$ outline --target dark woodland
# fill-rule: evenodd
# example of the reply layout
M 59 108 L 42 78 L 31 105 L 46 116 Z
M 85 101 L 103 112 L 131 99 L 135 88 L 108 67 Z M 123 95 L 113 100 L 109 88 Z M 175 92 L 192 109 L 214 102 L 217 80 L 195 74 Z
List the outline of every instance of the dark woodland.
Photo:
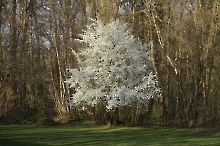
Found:
M 158 124 L 192 128 L 197 127 L 216 127 L 220 126 L 220 82 L 220 19 L 220 0 L 0 0 L 0 123 L 7 124 L 39 124 L 50 125 L 72 121 L 87 121 L 97 124 L 108 124 L 108 119 L 112 120 L 110 124 L 143 125 L 153 125 Z M 85 111 L 79 111 L 68 107 L 68 102 L 71 91 L 66 86 L 64 81 L 68 78 L 67 68 L 77 68 L 77 63 L 72 50 L 77 51 L 80 46 L 75 40 L 82 31 L 86 28 L 89 18 L 97 19 L 97 17 L 105 24 L 115 19 L 119 19 L 127 22 L 129 27 L 133 29 L 133 35 L 138 39 L 145 43 L 152 41 L 151 50 L 154 57 L 153 62 L 154 64 L 153 69 L 158 78 L 159 84 L 162 90 L 162 97 L 151 99 L 147 108 L 141 104 L 134 104 L 130 106 L 123 106 L 109 113 L 99 104 Z M 119 9 L 123 10 L 119 13 Z

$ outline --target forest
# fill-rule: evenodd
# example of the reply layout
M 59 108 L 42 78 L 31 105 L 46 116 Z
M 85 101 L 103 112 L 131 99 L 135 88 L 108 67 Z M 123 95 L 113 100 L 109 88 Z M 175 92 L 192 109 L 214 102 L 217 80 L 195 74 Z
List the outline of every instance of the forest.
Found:
M 110 124 L 136 124 L 140 125 L 155 124 L 176 125 L 182 127 L 215 127 L 220 126 L 220 110 L 219 103 L 220 89 L 219 91 L 220 81 L 220 38 L 219 19 L 220 11 L 220 0 L 0 0 L 0 112 L 0 123 L 9 124 L 55 124 L 58 122 L 65 122 L 69 120 L 78 120 L 89 121 L 95 124 L 108 124 L 109 117 L 113 117 L 114 121 Z M 85 110 L 79 110 L 69 107 L 69 99 L 72 91 L 66 86 L 65 81 L 69 75 L 67 68 L 77 68 L 77 62 L 73 50 L 78 51 L 81 46 L 76 40 L 83 31 L 90 22 L 90 19 L 98 19 L 104 24 L 117 19 L 126 23 L 133 30 L 132 35 L 138 40 L 144 43 L 150 43 L 150 48 L 152 55 L 152 68 L 158 80 L 158 85 L 162 90 L 162 94 L 160 98 L 150 98 L 147 108 L 143 103 L 135 103 L 128 106 L 122 106 L 118 108 L 113 112 L 106 111 L 102 104 L 98 104 Z

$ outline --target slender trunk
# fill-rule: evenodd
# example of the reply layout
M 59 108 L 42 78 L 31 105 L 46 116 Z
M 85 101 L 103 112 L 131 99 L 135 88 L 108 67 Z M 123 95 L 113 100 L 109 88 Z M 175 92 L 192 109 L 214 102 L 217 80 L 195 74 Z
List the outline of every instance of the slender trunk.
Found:
M 10 53 L 10 59 L 11 63 L 10 68 L 11 73 L 10 74 L 10 81 L 11 87 L 15 95 L 17 91 L 17 81 L 15 80 L 16 78 L 16 74 L 17 62 L 16 64 L 17 56 L 16 58 L 17 52 L 17 40 L 16 29 L 17 31 L 16 24 L 16 0 L 13 0 L 12 3 L 12 11 L 11 22 L 11 26 L 10 30 L 11 35 L 10 39 L 11 37 Z
M 52 21 L 54 30 L 53 33 L 52 38 L 53 36 L 53 47 L 55 51 L 57 64 L 58 68 L 58 77 L 59 81 L 58 85 L 59 83 L 57 98 L 58 98 L 57 105 L 58 111 L 61 117 L 66 116 L 67 109 L 65 99 L 65 94 L 64 96 L 65 90 L 64 80 L 63 78 L 62 65 L 60 58 L 60 56 L 59 43 L 56 41 L 60 40 L 58 39 L 58 35 L 60 30 L 58 27 L 57 23 L 57 19 L 56 19 L 54 11 L 57 9 L 54 7 L 52 7 L 51 14 Z
M 119 115 L 119 110 L 117 107 L 116 109 L 112 110 L 114 111 L 106 112 L 106 122 L 109 127 L 113 125 L 116 126 L 119 124 L 118 113 Z
M 28 65 L 27 62 L 27 47 L 26 43 L 27 39 L 27 19 L 26 21 L 27 14 L 27 10 L 26 12 L 27 6 L 26 8 L 27 4 L 27 1 L 23 1 L 21 4 L 20 9 L 21 25 L 21 53 L 20 51 L 21 55 L 21 72 L 20 89 L 20 105 L 23 106 L 24 101 L 26 97 L 26 83 L 27 75 L 26 66 Z
M 2 61 L 1 60 L 5 59 L 4 58 L 4 54 L 3 56 L 4 52 L 3 54 L 2 41 L 2 33 L 0 33 L 0 64 Z M 2 26 L 2 9 L 3 5 L 2 7 L 2 1 L 4 0 L 0 0 L 0 30 Z M 0 65 L 1 67 L 1 63 Z M 1 79 L 1 78 L 0 77 L 0 79 Z

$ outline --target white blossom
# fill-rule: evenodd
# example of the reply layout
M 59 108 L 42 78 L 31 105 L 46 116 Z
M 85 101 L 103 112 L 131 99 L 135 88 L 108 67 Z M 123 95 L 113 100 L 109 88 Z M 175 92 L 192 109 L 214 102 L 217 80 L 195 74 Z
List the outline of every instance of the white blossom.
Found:
M 74 94 L 71 96 L 69 104 L 74 107 L 81 108 L 87 105 L 92 106 L 96 104 L 100 101 L 105 105 L 107 110 L 109 110 L 121 106 L 128 105 L 134 101 L 138 101 L 147 104 L 149 98 L 152 98 L 158 94 L 160 90 L 157 86 L 157 82 L 156 77 L 153 73 L 151 68 L 152 64 L 150 57 L 150 52 L 149 45 L 141 42 L 137 40 L 132 36 L 132 32 L 125 23 L 120 23 L 118 19 L 105 25 L 102 24 L 98 19 L 88 26 L 86 31 L 79 35 L 83 40 L 76 40 L 83 45 L 79 52 L 74 52 L 77 58 L 79 68 L 75 69 L 69 69 L 71 76 L 66 82 L 70 88 L 74 88 Z

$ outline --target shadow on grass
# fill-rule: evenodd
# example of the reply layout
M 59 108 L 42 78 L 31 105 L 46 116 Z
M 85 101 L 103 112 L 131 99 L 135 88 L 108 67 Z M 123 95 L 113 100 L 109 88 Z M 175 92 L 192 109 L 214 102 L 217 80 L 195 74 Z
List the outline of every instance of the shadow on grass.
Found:
M 0 126 L 0 146 L 13 146 L 11 145 L 22 146 L 38 146 L 61 145 L 123 145 L 179 145 L 220 145 L 220 134 L 198 133 L 185 129 L 155 129 L 151 128 L 129 127 L 115 127 L 109 128 L 105 126 L 100 126 L 84 125 L 80 125 L 70 126 L 52 126 L 48 127 L 36 126 L 18 126 L 14 125 L 6 126 Z
M 31 142 L 19 141 L 11 139 L 6 139 L 8 138 L 1 139 L 0 137 L 0 146 L 44 146 L 44 144 L 39 144 Z

